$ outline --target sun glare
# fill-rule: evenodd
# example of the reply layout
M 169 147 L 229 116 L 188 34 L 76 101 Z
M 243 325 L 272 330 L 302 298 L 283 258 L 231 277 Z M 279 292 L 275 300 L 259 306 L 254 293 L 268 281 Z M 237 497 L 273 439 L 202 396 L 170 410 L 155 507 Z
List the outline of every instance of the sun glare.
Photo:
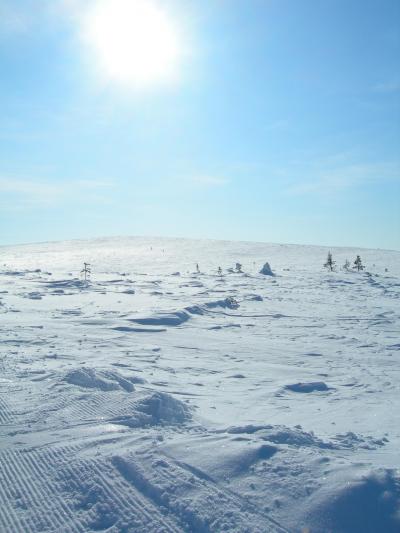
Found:
M 85 41 L 94 53 L 96 64 L 100 74 L 105 78 L 121 84 L 136 86 L 145 86 L 174 80 L 176 76 L 180 50 L 177 30 L 170 16 L 153 0 L 96 0 L 89 9 L 83 21 L 83 36 Z

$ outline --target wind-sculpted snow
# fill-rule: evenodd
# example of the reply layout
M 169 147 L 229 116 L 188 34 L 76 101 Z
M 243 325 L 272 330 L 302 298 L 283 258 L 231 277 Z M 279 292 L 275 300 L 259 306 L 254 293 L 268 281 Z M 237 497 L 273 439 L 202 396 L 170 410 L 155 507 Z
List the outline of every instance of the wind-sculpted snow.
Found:
M 239 305 L 234 298 L 228 297 L 223 300 L 209 301 L 202 305 L 187 306 L 184 310 L 165 312 L 161 312 L 152 316 L 146 317 L 125 318 L 128 322 L 145 326 L 161 326 L 169 327 L 180 326 L 191 319 L 192 315 L 202 315 L 206 313 L 208 309 L 220 308 L 238 309 Z M 128 327 L 121 326 L 114 328 L 120 331 L 165 331 L 165 329 L 152 329 L 144 330 L 136 328 L 132 329 Z
M 22 297 L 34 300 L 41 300 L 42 298 L 42 293 L 41 293 L 37 291 L 32 291 L 34 292 L 25 293 L 21 294 Z
M 126 326 L 118 326 L 113 328 L 116 332 L 117 331 L 124 333 L 158 333 L 167 331 L 166 328 L 151 327 L 149 328 L 132 327 Z
M 169 326 L 178 326 L 189 320 L 190 316 L 188 312 L 182 311 L 175 311 L 177 312 L 165 313 L 161 313 L 157 315 L 151 317 L 143 318 L 135 318 L 127 319 L 131 322 L 144 325 Z
M 42 282 L 47 288 L 52 289 L 87 289 L 89 286 L 88 282 L 74 278 L 76 279 L 55 280 Z
M 256 437 L 271 443 L 299 447 L 309 447 L 320 448 L 321 450 L 330 449 L 377 449 L 384 445 L 387 441 L 385 438 L 381 439 L 374 439 L 373 437 L 357 435 L 351 432 L 344 434 L 338 434 L 331 437 L 331 440 L 324 440 L 318 437 L 312 432 L 306 432 L 299 426 L 292 428 L 281 426 L 265 425 L 267 426 L 258 426 L 232 427 L 227 429 L 226 432 L 232 434 L 255 434 Z
M 299 383 L 291 384 L 285 386 L 284 388 L 289 391 L 301 393 L 308 393 L 316 391 L 322 392 L 330 390 L 326 383 L 322 382 L 311 382 L 303 383 Z
M 218 307 L 233 309 L 237 309 L 239 306 L 238 302 L 232 297 L 231 297 L 224 298 L 226 299 L 207 302 L 205 305 L 206 308 L 211 309 Z
M 400 531 L 400 478 L 398 458 L 400 443 L 400 387 L 399 342 L 400 252 L 331 248 L 338 270 L 330 273 L 322 269 L 329 249 L 298 246 L 135 238 L 120 238 L 1 248 L 0 296 L 0 533 L 43 533 L 108 531 L 112 533 L 260 533 L 277 532 L 392 533 Z M 360 254 L 368 272 L 342 271 L 339 265 Z M 78 276 L 84 260 L 92 265 L 92 280 L 85 281 Z M 239 262 L 244 273 L 234 270 Z

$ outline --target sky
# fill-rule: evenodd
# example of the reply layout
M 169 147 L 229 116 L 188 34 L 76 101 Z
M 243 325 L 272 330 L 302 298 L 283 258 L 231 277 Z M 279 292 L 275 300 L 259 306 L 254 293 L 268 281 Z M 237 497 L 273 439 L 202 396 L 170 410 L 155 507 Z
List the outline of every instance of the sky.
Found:
M 109 0 L 0 0 L 0 245 L 119 235 L 144 235 L 400 249 L 400 4 L 399 0 Z

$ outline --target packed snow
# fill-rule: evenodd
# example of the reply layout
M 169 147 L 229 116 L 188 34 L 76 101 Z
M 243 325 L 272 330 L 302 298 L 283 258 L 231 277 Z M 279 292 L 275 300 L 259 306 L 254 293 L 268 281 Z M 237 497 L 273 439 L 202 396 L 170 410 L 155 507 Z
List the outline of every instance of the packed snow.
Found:
M 152 238 L 110 238 L 0 248 L 0 532 L 21 532 L 238 533 L 290 532 L 329 533 L 394 533 L 400 531 L 400 251 L 331 248 L 338 269 L 332 273 L 323 268 L 329 248 L 307 246 Z M 360 254 L 366 270 L 342 270 L 346 259 L 352 262 Z M 91 264 L 91 280 L 85 281 L 80 274 L 84 262 Z

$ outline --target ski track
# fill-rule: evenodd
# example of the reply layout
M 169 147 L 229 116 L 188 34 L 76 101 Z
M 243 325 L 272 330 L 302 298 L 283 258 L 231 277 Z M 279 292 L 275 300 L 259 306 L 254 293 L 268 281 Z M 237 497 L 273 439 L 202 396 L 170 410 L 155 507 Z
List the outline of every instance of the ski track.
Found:
M 236 495 L 222 489 L 205 477 L 196 475 L 194 469 L 188 470 L 165 459 L 156 459 L 152 456 L 140 455 L 137 459 L 116 457 L 113 462 L 125 478 L 140 490 L 144 491 L 155 504 L 165 506 L 172 512 L 176 514 L 182 523 L 183 531 L 198 531 L 202 533 L 208 533 L 220 531 L 228 531 L 242 533 L 267 531 L 281 533 L 285 531 L 281 526 L 259 511 L 252 509 L 248 502 L 244 502 Z M 180 497 L 190 498 L 191 493 L 196 494 L 191 499 L 191 506 L 185 507 Z M 151 467 L 147 464 L 151 461 Z

